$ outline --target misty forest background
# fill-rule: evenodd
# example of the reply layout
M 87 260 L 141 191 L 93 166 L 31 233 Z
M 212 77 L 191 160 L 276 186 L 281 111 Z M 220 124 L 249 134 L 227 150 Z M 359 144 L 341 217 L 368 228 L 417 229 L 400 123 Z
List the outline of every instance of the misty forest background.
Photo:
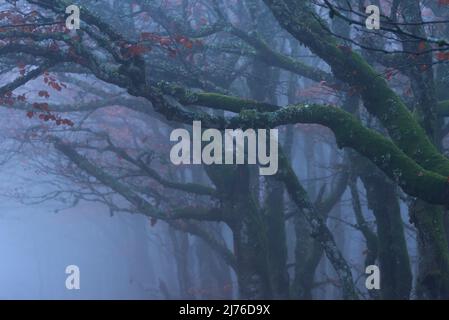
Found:
M 449 3 L 443 0 L 114 0 L 83 1 L 48 0 L 0 1 L 0 256 L 0 298 L 65 298 L 226 299 L 449 299 L 449 160 L 447 156 L 449 145 Z M 194 120 L 202 121 L 202 128 L 278 128 L 280 133 L 279 170 L 274 176 L 260 176 L 257 165 L 172 165 L 169 159 L 171 130 L 191 127 Z M 65 8 L 73 3 L 81 6 L 81 30 L 70 31 L 65 28 Z M 81 290 L 65 289 L 65 266 L 76 263 L 81 270 Z M 365 289 L 365 266 L 378 264 L 381 274 L 381 290 Z M 382 13 L 380 30 L 367 30 L 365 6 L 378 5 Z

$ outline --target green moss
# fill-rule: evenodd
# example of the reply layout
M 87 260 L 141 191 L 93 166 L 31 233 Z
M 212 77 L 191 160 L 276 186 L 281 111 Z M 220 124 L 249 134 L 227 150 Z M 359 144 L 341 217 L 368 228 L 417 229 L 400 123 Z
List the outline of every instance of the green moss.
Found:
M 286 4 L 273 0 L 264 0 L 270 8 L 281 25 L 297 39 L 306 45 L 316 54 L 330 65 L 335 76 L 353 87 L 362 97 L 368 111 L 379 119 L 388 131 L 391 137 L 398 147 L 415 160 L 426 169 L 434 171 L 445 176 L 449 176 L 449 160 L 440 153 L 427 136 L 424 130 L 412 116 L 403 102 L 389 87 L 385 80 L 358 54 L 347 47 L 339 46 L 335 38 L 323 28 L 327 23 L 319 19 L 306 2 L 297 1 Z
M 315 123 L 329 127 L 335 134 L 337 142 L 340 147 L 351 147 L 372 161 L 392 179 L 398 183 L 408 195 L 419 197 L 431 203 L 438 204 L 449 204 L 449 184 L 444 176 L 426 169 L 408 156 L 391 141 L 380 134 L 363 126 L 359 121 L 350 114 L 340 109 L 334 107 L 318 105 L 297 105 L 284 108 L 275 112 L 267 113 L 246 112 L 242 115 L 230 119 L 227 127 L 242 127 L 263 128 L 296 123 Z

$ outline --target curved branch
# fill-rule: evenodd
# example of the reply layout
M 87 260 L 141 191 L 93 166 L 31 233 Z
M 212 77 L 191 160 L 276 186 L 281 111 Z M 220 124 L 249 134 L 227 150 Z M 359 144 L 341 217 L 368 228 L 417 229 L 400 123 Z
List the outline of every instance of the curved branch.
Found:
M 397 182 L 406 193 L 420 198 L 431 203 L 449 205 L 449 182 L 447 178 L 437 173 L 425 169 L 408 156 L 391 141 L 380 134 L 363 126 L 357 119 L 350 114 L 340 109 L 334 107 L 318 105 L 297 105 L 287 107 L 273 113 L 258 113 L 254 111 L 244 111 L 240 115 L 230 119 L 226 127 L 234 127 L 271 128 L 281 125 L 300 123 L 312 123 L 324 125 L 334 132 L 339 147 L 351 147 L 372 161 L 393 180 Z
M 427 136 L 424 130 L 414 118 L 403 102 L 388 85 L 363 58 L 349 47 L 341 45 L 325 29 L 326 23 L 316 16 L 306 1 L 264 0 L 282 27 L 300 42 L 308 46 L 312 52 L 316 54 L 330 65 L 335 76 L 353 87 L 361 96 L 368 111 L 379 119 L 388 131 L 394 142 L 409 156 L 419 163 L 422 167 L 439 173 L 445 176 L 449 176 L 449 160 L 440 153 Z

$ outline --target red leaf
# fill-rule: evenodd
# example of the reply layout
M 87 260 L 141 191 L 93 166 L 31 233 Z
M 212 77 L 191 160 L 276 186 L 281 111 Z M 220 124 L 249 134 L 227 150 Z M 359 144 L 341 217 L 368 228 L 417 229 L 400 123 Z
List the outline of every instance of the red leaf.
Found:
M 49 98 L 50 96 L 48 92 L 43 90 L 39 91 L 38 95 L 41 97 Z

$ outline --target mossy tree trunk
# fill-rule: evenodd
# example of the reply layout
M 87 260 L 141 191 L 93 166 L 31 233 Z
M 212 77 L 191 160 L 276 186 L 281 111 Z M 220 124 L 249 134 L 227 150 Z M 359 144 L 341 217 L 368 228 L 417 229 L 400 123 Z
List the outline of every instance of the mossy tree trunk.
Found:
M 283 183 L 272 177 L 269 176 L 264 178 L 264 191 L 265 197 L 263 207 L 264 221 L 267 240 L 267 247 L 269 259 L 269 272 L 273 298 L 285 299 L 289 297 L 289 277 L 287 267 L 287 249 L 285 229 L 284 202 L 284 188 Z M 259 60 L 254 59 L 251 74 L 247 82 L 252 99 L 259 101 L 276 104 L 277 100 L 276 85 L 279 81 L 280 73 Z M 265 24 L 262 32 L 267 31 L 269 25 Z M 276 45 L 275 41 L 271 41 L 272 46 Z M 282 135 L 278 138 L 282 141 Z M 259 176 L 255 177 L 259 182 Z
M 389 181 L 385 176 L 370 164 L 372 171 L 364 170 L 360 177 L 364 184 L 367 194 L 368 206 L 373 212 L 376 219 L 378 246 L 378 253 L 379 265 L 381 273 L 381 297 L 384 299 L 409 299 L 412 285 L 412 274 L 404 232 L 403 223 L 395 185 Z

